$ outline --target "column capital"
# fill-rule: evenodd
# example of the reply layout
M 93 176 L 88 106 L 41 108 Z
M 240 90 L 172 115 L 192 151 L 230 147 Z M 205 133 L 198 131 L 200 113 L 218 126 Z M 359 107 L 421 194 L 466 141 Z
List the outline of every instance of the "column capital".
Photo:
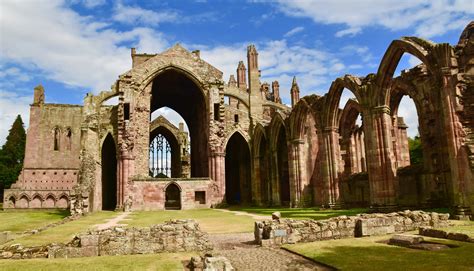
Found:
M 386 114 L 390 115 L 391 113 L 390 107 L 386 105 L 381 105 L 383 106 L 378 106 L 374 107 L 371 111 L 372 115 L 382 113 L 382 114 Z

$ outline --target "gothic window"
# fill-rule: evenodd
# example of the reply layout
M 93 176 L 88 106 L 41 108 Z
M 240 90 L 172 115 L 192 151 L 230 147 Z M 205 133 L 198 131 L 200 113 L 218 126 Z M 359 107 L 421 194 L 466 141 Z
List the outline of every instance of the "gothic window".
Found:
M 150 146 L 150 176 L 158 178 L 166 178 L 171 176 L 171 148 L 169 143 L 166 139 L 162 134 L 157 134 L 155 138 L 151 141 Z

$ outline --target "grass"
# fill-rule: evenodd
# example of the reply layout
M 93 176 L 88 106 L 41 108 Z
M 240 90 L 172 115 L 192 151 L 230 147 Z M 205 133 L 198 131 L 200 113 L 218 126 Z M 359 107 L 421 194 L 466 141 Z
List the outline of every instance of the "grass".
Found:
M 260 215 L 271 216 L 272 213 L 277 211 L 280 212 L 283 218 L 300 219 L 314 219 L 319 220 L 344 215 L 354 215 L 368 212 L 368 209 L 360 208 L 337 210 L 328 209 L 310 208 L 270 208 L 252 207 L 230 206 L 229 210 L 246 212 Z
M 34 235 L 27 236 L 13 240 L 4 245 L 9 245 L 13 243 L 19 243 L 25 246 L 30 246 L 43 245 L 51 243 L 69 242 L 74 236 L 79 233 L 84 232 L 91 228 L 95 225 L 104 223 L 108 220 L 118 215 L 120 213 L 112 212 L 95 212 L 77 220 L 66 223 L 46 230 Z
M 82 258 L 62 259 L 41 259 L 19 260 L 4 260 L 0 261 L 0 270 L 10 271 L 49 270 L 75 270 L 79 271 L 90 270 L 172 270 L 183 270 L 182 260 L 190 260 L 194 254 L 188 253 L 162 253 L 160 254 L 137 255 L 115 256 L 106 256 Z
M 465 221 L 453 220 L 449 222 L 454 225 L 444 228 L 441 229 L 449 232 L 461 233 L 466 234 L 472 237 L 474 237 L 474 221 Z
M 134 212 L 127 217 L 127 220 L 120 222 L 132 227 L 142 227 L 149 226 L 153 224 L 159 224 L 171 219 L 194 219 L 200 224 L 201 230 L 210 233 L 226 233 L 249 232 L 253 232 L 254 222 L 255 220 L 249 216 L 241 215 L 236 215 L 232 213 L 228 213 L 212 209 L 195 209 L 191 210 L 163 211 L 148 211 Z
M 474 257 L 472 257 L 474 250 L 474 243 L 461 242 L 423 237 L 427 241 L 435 241 L 441 243 L 455 245 L 459 247 L 438 251 L 425 251 L 387 245 L 382 243 L 378 243 L 378 241 L 388 240 L 391 236 L 377 236 L 379 237 L 354 238 L 337 240 L 323 241 L 290 245 L 285 245 L 285 248 L 315 260 L 332 266 L 342 270 L 473 270 L 474 266 Z
M 18 233 L 24 231 L 36 229 L 49 224 L 59 221 L 69 215 L 69 212 L 64 210 L 53 210 L 51 211 L 17 211 L 13 212 L 7 211 L 0 211 L 0 231 L 9 231 Z

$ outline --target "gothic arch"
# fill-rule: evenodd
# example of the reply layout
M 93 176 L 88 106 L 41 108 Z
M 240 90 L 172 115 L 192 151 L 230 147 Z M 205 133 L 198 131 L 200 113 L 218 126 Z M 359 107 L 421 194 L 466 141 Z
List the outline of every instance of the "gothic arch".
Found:
M 434 69 L 429 58 L 429 55 L 434 45 L 431 42 L 417 38 L 411 37 L 405 37 L 399 40 L 394 40 L 389 46 L 382 59 L 377 72 L 377 83 L 380 93 L 376 93 L 374 97 L 376 99 L 375 104 L 378 105 L 388 105 L 390 97 L 389 89 L 390 81 L 392 81 L 393 75 L 403 54 L 406 53 L 410 54 L 418 58 L 427 68 L 430 73 L 434 75 Z
M 362 104 L 362 97 L 360 92 L 360 88 L 361 82 L 359 78 L 350 75 L 346 75 L 343 77 L 338 78 L 334 81 L 333 81 L 327 94 L 327 102 L 323 111 L 323 121 L 325 127 L 338 127 L 339 104 L 342 93 L 345 88 L 352 92 L 358 101 Z
M 225 150 L 231 137 L 236 133 L 240 134 L 247 144 L 249 152 L 251 150 L 251 146 L 250 144 L 251 140 L 247 133 L 243 131 L 239 128 L 236 128 L 227 134 L 227 135 L 225 139 L 223 145 Z

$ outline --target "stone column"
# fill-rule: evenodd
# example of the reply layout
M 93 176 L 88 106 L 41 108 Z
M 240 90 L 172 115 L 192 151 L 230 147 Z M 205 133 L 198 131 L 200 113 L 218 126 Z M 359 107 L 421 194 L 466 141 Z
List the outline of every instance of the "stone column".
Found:
M 213 181 L 218 187 L 219 194 L 213 196 L 218 203 L 225 201 L 225 153 L 219 150 L 211 151 L 210 158 L 210 176 Z
M 303 161 L 304 159 L 304 155 L 300 146 L 304 144 L 304 140 L 298 139 L 293 139 L 291 143 L 289 151 L 289 172 L 290 190 L 290 194 L 291 206 L 295 207 L 299 206 L 301 202 L 302 190 L 302 184 L 305 179 L 305 171 L 303 167 L 304 165 Z
M 393 152 L 393 146 L 391 132 L 391 121 L 390 110 L 388 106 L 379 106 L 372 109 L 369 114 L 363 114 L 366 116 L 364 124 L 364 133 L 367 156 L 371 204 L 373 208 L 390 209 L 394 208 L 397 204 L 397 192 L 398 188 L 395 179 L 395 158 Z
M 339 191 L 338 180 L 338 176 L 340 169 L 340 156 L 339 135 L 337 127 L 326 127 L 323 132 L 323 141 L 324 157 L 322 171 L 324 186 L 324 195 L 323 204 L 332 207 L 338 207 L 340 204 Z
M 453 78 L 452 69 L 448 67 L 441 68 L 442 74 L 442 83 L 441 100 L 443 108 L 444 118 L 444 122 L 447 138 L 447 143 L 451 173 L 451 187 L 448 187 L 449 193 L 453 196 L 450 200 L 455 213 L 455 218 L 461 219 L 465 219 L 470 215 L 471 211 L 469 205 L 470 204 L 468 195 L 474 192 L 469 191 L 470 183 L 474 177 L 467 161 L 465 155 L 460 155 L 461 146 L 465 136 L 465 132 L 456 113 L 458 86 L 454 83 L 456 82 Z

